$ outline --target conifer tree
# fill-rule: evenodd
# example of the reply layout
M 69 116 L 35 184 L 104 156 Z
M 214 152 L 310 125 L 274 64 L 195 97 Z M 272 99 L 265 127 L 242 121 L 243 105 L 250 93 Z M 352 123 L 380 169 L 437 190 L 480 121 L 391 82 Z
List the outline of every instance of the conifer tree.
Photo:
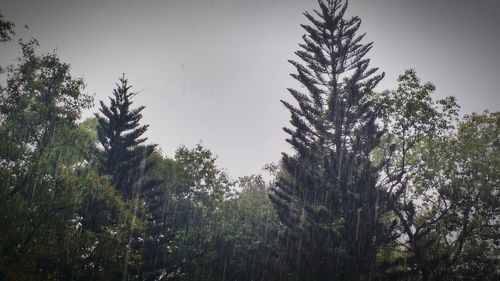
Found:
M 109 108 L 100 100 L 100 111 L 102 115 L 95 114 L 99 124 L 97 132 L 99 142 L 103 148 L 99 154 L 100 172 L 111 176 L 112 184 L 120 193 L 132 209 L 134 218 L 138 218 L 146 224 L 146 233 L 137 233 L 136 229 L 129 229 L 128 240 L 128 250 L 123 272 L 123 281 L 140 275 L 149 261 L 146 257 L 151 255 L 149 246 L 146 254 L 144 242 L 150 242 L 150 225 L 155 218 L 151 218 L 153 202 L 157 199 L 159 182 L 148 175 L 155 162 L 148 161 L 148 157 L 154 152 L 156 145 L 143 145 L 147 138 L 141 136 L 146 132 L 149 125 L 140 125 L 141 113 L 145 106 L 133 108 L 131 98 L 137 94 L 131 91 L 124 74 L 119 80 L 117 88 L 113 90 L 113 95 L 110 99 Z M 141 209 L 144 202 L 146 209 Z M 139 237 L 145 235 L 144 239 Z
M 148 138 L 141 137 L 146 131 L 149 125 L 140 125 L 140 121 L 142 117 L 141 111 L 146 107 L 144 105 L 134 109 L 131 108 L 132 103 L 131 99 L 136 93 L 129 91 L 132 86 L 128 86 L 124 74 L 119 80 L 117 87 L 113 92 L 113 97 L 110 97 L 110 105 L 109 107 L 100 101 L 102 115 L 96 114 L 99 123 L 98 132 L 98 139 L 103 149 L 100 154 L 99 160 L 102 173 L 107 174 L 112 176 L 112 184 L 126 199 L 130 199 L 141 194 L 153 186 L 153 182 L 145 182 L 145 176 L 151 167 L 146 161 L 147 157 L 153 152 L 156 145 L 142 145 Z
M 310 24 L 302 26 L 306 32 L 296 54 L 302 62 L 290 61 L 298 73 L 290 75 L 302 85 L 301 90 L 288 89 L 297 104 L 281 101 L 291 113 L 291 128 L 283 128 L 288 135 L 287 141 L 294 149 L 294 155 L 283 154 L 282 161 L 283 169 L 270 196 L 286 229 L 283 241 L 283 259 L 288 269 L 284 279 L 311 280 L 366 280 L 371 278 L 374 267 L 378 225 L 377 221 L 379 192 L 376 187 L 378 169 L 370 162 L 370 153 L 378 143 L 382 133 L 376 123 L 376 106 L 373 100 L 373 89 L 385 74 L 376 74 L 377 68 L 369 68 L 369 60 L 364 57 L 372 47 L 372 43 L 362 44 L 363 35 L 356 35 L 361 23 L 360 17 L 346 18 L 347 0 L 318 0 L 320 9 L 304 13 Z

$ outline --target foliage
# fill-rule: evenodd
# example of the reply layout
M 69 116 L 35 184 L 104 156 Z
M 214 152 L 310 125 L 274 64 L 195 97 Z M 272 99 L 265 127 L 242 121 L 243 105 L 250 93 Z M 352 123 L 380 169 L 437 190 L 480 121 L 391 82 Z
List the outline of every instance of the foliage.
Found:
M 151 167 L 146 161 L 147 157 L 153 152 L 156 145 L 142 145 L 148 138 L 140 138 L 146 131 L 149 125 L 140 125 L 139 123 L 142 117 L 141 111 L 146 107 L 142 106 L 135 109 L 131 108 L 132 103 L 131 99 L 136 93 L 129 91 L 131 87 L 127 85 L 127 80 L 123 75 L 119 80 L 117 87 L 113 92 L 113 97 L 110 97 L 110 107 L 106 106 L 104 102 L 100 101 L 100 111 L 102 115 L 96 113 L 95 115 L 99 123 L 98 132 L 98 140 L 103 149 L 101 152 L 99 160 L 102 173 L 112 176 L 112 183 L 126 199 L 132 199 L 154 184 L 151 182 L 144 182 L 145 175 Z
M 92 142 L 87 130 L 76 124 L 82 110 L 91 106 L 92 97 L 82 93 L 83 83 L 82 79 L 73 79 L 69 73 L 69 65 L 62 63 L 54 53 L 41 55 L 36 54 L 36 40 L 25 43 L 21 42 L 23 52 L 18 65 L 8 68 L 7 86 L 1 90 L 0 109 L 1 118 L 0 133 L 2 141 L 0 148 L 0 221 L 3 230 L 0 236 L 0 278 L 8 280 L 82 280 L 92 277 L 96 280 L 107 280 L 115 274 L 124 252 L 122 231 L 124 210 L 122 200 L 110 187 L 106 180 L 98 176 L 95 169 L 86 157 L 92 148 Z
M 253 280 L 263 278 L 270 281 L 273 274 L 272 264 L 273 258 L 269 249 L 276 241 L 275 237 L 278 231 L 273 208 L 267 196 L 269 185 L 264 182 L 260 176 L 245 177 L 235 182 L 215 165 L 216 158 L 210 150 L 199 144 L 191 149 L 181 146 L 177 151 L 173 160 L 154 153 L 149 160 L 156 162 L 149 176 L 161 179 L 159 196 L 153 201 L 147 201 L 156 205 L 146 231 L 153 239 L 145 243 L 145 258 L 149 260 L 149 265 L 145 270 L 143 277 L 149 280 L 164 278 L 168 280 L 220 280 L 221 278 L 229 280 Z
M 110 97 L 110 106 L 105 105 L 101 100 L 100 105 L 100 114 L 95 114 L 98 122 L 97 135 L 101 149 L 98 154 L 100 173 L 111 177 L 112 184 L 123 197 L 133 215 L 130 219 L 134 222 L 138 218 L 142 224 L 153 223 L 158 218 L 152 217 L 156 211 L 150 208 L 155 204 L 150 203 L 146 206 L 149 201 L 155 200 L 158 195 L 157 186 L 158 180 L 147 176 L 155 163 L 147 158 L 153 153 L 156 145 L 142 145 L 148 139 L 141 136 L 147 131 L 148 125 L 139 125 L 142 118 L 141 111 L 146 107 L 131 108 L 132 103 L 131 99 L 136 93 L 130 91 L 131 87 L 123 75 L 119 80 L 117 87 L 113 92 L 113 97 Z M 155 256 L 151 252 L 161 245 L 154 238 L 157 234 L 138 232 L 133 229 L 129 229 L 128 240 L 128 250 L 124 269 L 125 278 L 137 278 L 148 266 L 147 262 L 151 260 L 142 261 L 142 257 Z M 147 247 L 146 243 L 154 245 Z
M 474 114 L 466 117 L 459 125 L 458 131 L 442 141 L 428 141 L 420 147 L 418 153 L 425 165 L 410 180 L 411 185 L 417 187 L 411 192 L 415 206 L 415 216 L 410 222 L 403 222 L 404 227 L 407 223 L 414 231 L 402 242 L 410 246 L 410 260 L 421 274 L 422 280 L 475 280 L 481 275 L 481 280 L 498 280 L 498 267 L 496 261 L 499 252 L 498 243 L 499 218 L 500 214 L 498 195 L 498 162 L 499 156 L 498 135 L 498 114 L 486 113 L 482 115 Z
M 14 26 L 14 23 L 5 19 L 2 13 L 0 13 L 0 42 L 6 42 L 11 40 L 13 35 L 14 35 L 14 29 L 13 31 Z
M 450 279 L 468 280 L 479 274 L 471 268 L 487 270 L 483 280 L 495 280 L 497 271 L 494 266 L 495 242 L 491 235 L 498 227 L 498 201 L 491 198 L 497 198 L 498 176 L 498 160 L 492 160 L 498 158 L 498 131 L 494 114 L 466 116 L 459 124 L 458 131 L 453 130 L 458 112 L 458 106 L 452 96 L 435 102 L 431 96 L 435 86 L 429 83 L 421 84 L 414 70 L 409 70 L 399 77 L 400 85 L 396 91 L 383 93 L 381 100 L 385 103 L 384 120 L 388 131 L 374 157 L 385 166 L 379 183 L 389 194 L 387 204 L 392 213 L 392 219 L 398 224 L 395 233 L 398 238 L 392 245 L 397 251 L 391 254 L 397 258 L 392 260 L 392 271 L 404 276 L 412 275 L 422 280 L 446 280 Z M 487 246 L 491 251 L 477 251 L 478 247 Z M 487 152 L 492 158 L 479 156 Z M 387 257 L 383 259 L 387 266 Z
M 174 172 L 176 180 L 173 195 L 169 201 L 169 209 L 173 211 L 173 218 L 169 220 L 172 238 L 172 243 L 168 245 L 170 253 L 170 268 L 167 273 L 174 279 L 185 280 L 212 280 L 217 267 L 213 262 L 214 249 L 216 240 L 217 230 L 220 225 L 220 213 L 224 200 L 228 197 L 230 189 L 234 184 L 225 173 L 215 165 L 216 157 L 199 143 L 195 148 L 189 149 L 183 146 L 177 149 L 175 156 L 175 168 Z
M 298 106 L 282 101 L 290 112 L 293 129 L 284 128 L 289 135 L 288 141 L 296 151 L 295 155 L 284 154 L 282 158 L 284 173 L 279 177 L 271 197 L 277 209 L 281 222 L 286 226 L 287 234 L 283 241 L 286 261 L 290 266 L 288 275 L 282 277 L 287 280 L 357 280 L 370 277 L 374 265 L 378 219 L 377 203 L 379 194 L 376 188 L 377 171 L 370 161 L 370 153 L 375 148 L 382 133 L 376 125 L 376 107 L 374 103 L 372 90 L 382 78 L 383 74 L 374 74 L 378 70 L 369 68 L 369 60 L 364 58 L 373 44 L 361 44 L 362 36 L 355 35 L 362 21 L 357 17 L 345 18 L 347 2 L 336 0 L 332 1 L 319 1 L 320 10 L 305 14 L 311 25 L 302 25 L 307 34 L 303 36 L 304 43 L 296 54 L 303 62 L 290 61 L 296 68 L 298 74 L 291 74 L 304 88 L 305 93 L 292 89 L 288 89 Z
M 0 10 L 0 43 L 3 43 L 11 41 L 13 36 L 15 35 L 14 28 L 15 27 L 14 23 L 5 19 L 3 14 L 2 14 Z M 4 70 L 0 65 L 0 74 L 4 72 Z

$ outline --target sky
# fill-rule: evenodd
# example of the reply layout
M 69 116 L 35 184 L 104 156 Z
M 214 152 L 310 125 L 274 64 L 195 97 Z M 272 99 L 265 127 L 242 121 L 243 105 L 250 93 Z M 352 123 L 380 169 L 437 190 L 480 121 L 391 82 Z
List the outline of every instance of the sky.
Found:
M 299 24 L 308 23 L 302 13 L 318 8 L 315 0 L 104 0 L 0 0 L 0 10 L 6 18 L 16 23 L 16 39 L 36 37 L 43 51 L 56 51 L 63 61 L 69 63 L 74 77 L 83 77 L 86 83 L 86 93 L 95 94 L 95 100 L 107 100 L 123 72 L 139 94 L 133 98 L 136 106 L 145 105 L 142 122 L 150 125 L 147 135 L 150 143 L 157 143 L 165 155 L 171 157 L 180 145 L 192 147 L 201 141 L 218 156 L 218 164 L 233 177 L 261 173 L 265 164 L 279 161 L 282 152 L 291 151 L 282 128 L 289 125 L 289 112 L 280 104 L 281 99 L 292 100 L 286 89 L 297 85 L 289 74 L 295 71 L 287 60 L 296 58 L 294 54 L 304 32 Z M 368 56 L 372 67 L 378 67 L 387 74 L 377 90 L 395 89 L 397 77 L 409 68 L 414 68 L 423 81 L 432 81 L 436 86 L 435 98 L 455 95 L 464 113 L 500 110 L 500 0 L 350 0 L 347 14 L 360 16 L 362 23 L 360 31 L 366 34 L 364 42 L 375 42 Z M 15 41 L 1 46 L 0 65 L 10 64 L 19 53 Z M 83 115 L 88 118 L 98 111 L 96 107 Z

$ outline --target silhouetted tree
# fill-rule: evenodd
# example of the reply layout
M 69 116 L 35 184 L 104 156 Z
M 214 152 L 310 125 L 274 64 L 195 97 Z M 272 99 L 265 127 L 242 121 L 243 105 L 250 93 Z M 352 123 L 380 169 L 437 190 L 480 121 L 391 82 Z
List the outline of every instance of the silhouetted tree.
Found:
M 154 200 L 157 192 L 156 188 L 158 183 L 155 179 L 148 178 L 147 176 L 154 163 L 146 160 L 153 152 L 156 145 L 146 145 L 142 144 L 148 139 L 141 136 L 146 132 L 148 125 L 139 125 L 142 117 L 141 111 L 146 107 L 131 108 L 132 103 L 131 99 L 136 93 L 130 91 L 131 86 L 127 84 L 124 74 L 119 80 L 117 87 L 113 92 L 113 97 L 110 97 L 110 104 L 109 108 L 100 100 L 100 114 L 95 114 L 99 123 L 97 135 L 102 148 L 98 154 L 100 165 L 100 172 L 111 176 L 112 185 L 118 190 L 128 204 L 134 216 L 130 219 L 140 218 L 142 222 L 147 224 L 152 219 L 147 215 L 152 213 L 145 204 L 149 200 Z M 144 239 L 149 240 L 148 234 L 143 232 L 139 233 L 136 229 L 130 228 L 128 236 L 128 250 L 122 279 L 127 280 L 140 274 L 144 265 L 142 261 L 144 256 L 149 256 L 151 253 L 140 253 L 144 246 Z
M 99 122 L 98 133 L 98 139 L 103 149 L 100 154 L 99 159 L 102 173 L 107 174 L 112 176 L 112 183 L 126 199 L 130 199 L 140 194 L 153 185 L 152 182 L 145 182 L 145 176 L 151 167 L 146 161 L 147 157 L 153 152 L 156 145 L 141 145 L 148 139 L 141 136 L 146 132 L 149 125 L 140 125 L 139 123 L 142 117 L 141 111 L 146 107 L 142 106 L 134 109 L 131 108 L 132 103 L 131 99 L 136 93 L 129 91 L 131 87 L 127 85 L 127 80 L 123 75 L 119 80 L 117 87 L 113 92 L 113 97 L 110 97 L 110 107 L 106 106 L 101 100 L 100 102 L 102 115 L 95 114 Z
M 369 68 L 369 60 L 364 57 L 373 45 L 360 43 L 363 37 L 356 34 L 361 22 L 359 17 L 345 18 L 347 1 L 335 0 L 319 0 L 319 10 L 304 14 L 311 24 L 301 26 L 306 30 L 301 48 L 296 54 L 303 62 L 289 61 L 298 71 L 292 75 L 302 86 L 303 90 L 288 89 L 297 105 L 282 101 L 291 114 L 291 128 L 283 128 L 289 136 L 287 140 L 295 150 L 295 155 L 283 154 L 282 161 L 283 169 L 270 196 L 286 229 L 283 241 L 283 260 L 289 267 L 283 279 L 308 280 L 358 280 L 371 275 L 374 268 L 378 209 L 377 170 L 371 163 L 370 153 L 377 145 L 382 134 L 376 123 L 376 107 L 372 97 L 372 91 L 384 74 L 375 74 L 377 69 Z

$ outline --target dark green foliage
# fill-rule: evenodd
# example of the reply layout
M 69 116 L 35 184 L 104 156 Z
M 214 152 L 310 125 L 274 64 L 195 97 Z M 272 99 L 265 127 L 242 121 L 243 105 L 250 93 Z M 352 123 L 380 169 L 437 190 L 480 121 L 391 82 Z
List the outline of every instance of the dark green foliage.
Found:
M 500 276 L 498 261 L 500 239 L 499 234 L 500 203 L 498 194 L 500 149 L 499 142 L 499 114 L 486 112 L 480 115 L 473 114 L 464 118 L 459 124 L 457 131 L 444 140 L 430 141 L 419 147 L 418 155 L 425 161 L 425 166 L 420 168 L 420 172 L 411 178 L 411 183 L 419 187 L 411 193 L 423 202 L 414 220 L 404 222 L 416 230 L 408 244 L 417 244 L 410 252 L 411 260 L 422 275 L 422 280 L 497 280 Z M 431 190 L 438 196 L 428 196 Z
M 225 264 L 224 277 L 227 280 L 273 280 L 275 272 L 274 264 L 274 260 L 270 249 L 275 247 L 278 240 L 278 230 L 277 217 L 268 195 L 270 183 L 265 183 L 261 176 L 254 175 L 252 176 L 243 177 L 238 180 L 238 185 L 241 190 L 236 197 L 226 201 L 222 208 L 222 226 L 219 234 L 220 252 L 218 255 L 220 264 Z
M 378 160 L 384 163 L 384 168 L 381 174 L 383 179 L 380 183 L 388 192 L 387 204 L 398 224 L 395 235 L 407 237 L 408 247 L 410 255 L 406 252 L 399 255 L 405 258 L 406 268 L 396 264 L 400 271 L 407 272 L 409 267 L 424 280 L 429 280 L 431 268 L 438 268 L 437 265 L 443 254 L 438 251 L 434 247 L 435 232 L 433 230 L 442 218 L 442 212 L 436 212 L 421 226 L 416 225 L 418 216 L 423 214 L 420 203 L 423 199 L 424 205 L 431 198 L 434 187 L 429 186 L 429 182 L 413 182 L 417 175 L 428 173 L 428 165 L 433 165 L 429 158 L 425 159 L 419 151 L 425 143 L 431 144 L 429 152 L 435 155 L 437 151 L 439 140 L 444 140 L 446 136 L 453 127 L 453 122 L 458 110 L 457 105 L 452 97 L 435 102 L 430 95 L 436 88 L 430 83 L 421 83 L 414 70 L 408 70 L 398 78 L 399 86 L 395 91 L 385 92 L 380 95 L 384 109 L 381 115 L 388 132 L 384 137 L 376 153 Z M 433 255 L 426 255 L 427 250 L 432 248 Z
M 117 189 L 127 203 L 133 215 L 130 219 L 134 221 L 138 218 L 146 227 L 146 232 L 138 232 L 133 229 L 129 229 L 128 247 L 130 250 L 127 254 L 123 279 L 136 278 L 150 267 L 151 258 L 163 242 L 156 239 L 159 234 L 153 231 L 152 226 L 159 219 L 157 211 L 158 204 L 158 180 L 150 177 L 148 175 L 155 162 L 148 161 L 148 157 L 153 153 L 156 145 L 142 145 L 148 139 L 141 136 L 147 131 L 148 125 L 139 125 L 142 117 L 141 111 L 146 107 L 133 108 L 131 99 L 135 94 L 130 89 L 124 76 L 122 76 L 110 100 L 109 108 L 101 101 L 100 114 L 95 114 L 99 124 L 97 131 L 98 140 L 102 148 L 99 152 L 100 173 L 111 176 L 112 185 Z M 141 256 L 146 257 L 144 261 Z
M 387 204 L 391 212 L 388 217 L 398 223 L 394 233 L 400 238 L 392 244 L 393 250 L 379 257 L 385 271 L 381 276 L 381 280 L 390 272 L 409 279 L 422 280 L 498 280 L 498 266 L 494 266 L 498 250 L 497 242 L 492 233 L 498 230 L 499 203 L 495 188 L 498 184 L 498 114 L 467 115 L 456 130 L 458 107 L 453 97 L 435 101 L 430 97 L 435 88 L 431 83 L 421 83 L 414 70 L 409 70 L 400 76 L 397 90 L 381 94 L 385 107 L 382 115 L 388 130 L 375 154 L 378 161 L 385 162 L 381 184 L 388 192 Z
M 170 276 L 175 280 L 213 280 L 221 277 L 223 266 L 215 249 L 220 246 L 219 232 L 222 222 L 221 212 L 225 201 L 230 194 L 230 188 L 234 185 L 225 172 L 219 169 L 215 164 L 216 158 L 211 151 L 199 144 L 194 149 L 189 149 L 183 146 L 176 151 L 174 172 L 176 180 L 170 191 L 171 197 L 168 201 L 167 222 L 170 229 L 166 234 L 172 237 L 167 249 L 169 253 L 166 274 Z
M 50 151 L 68 145 L 68 143 L 59 144 L 55 141 L 66 141 L 61 135 L 74 128 L 76 120 L 80 117 L 81 111 L 90 107 L 93 101 L 92 97 L 81 92 L 84 86 L 82 79 L 72 79 L 69 73 L 69 65 L 61 62 L 54 53 L 40 56 L 35 53 L 35 47 L 39 44 L 34 40 L 25 43 L 21 41 L 22 56 L 17 67 L 11 66 L 8 70 L 7 86 L 0 92 L 0 118 L 4 137 L 0 149 L 3 156 L 2 165 L 8 167 L 14 175 L 20 179 L 11 189 L 10 196 L 26 188 L 26 183 L 38 176 L 30 168 L 37 169 L 34 165 L 44 165 L 46 169 L 48 163 L 43 163 L 39 161 L 51 161 L 55 166 L 58 155 L 46 155 Z
M 296 67 L 297 73 L 292 75 L 304 88 L 305 92 L 289 89 L 298 106 L 282 101 L 291 114 L 291 128 L 284 128 L 290 136 L 287 140 L 295 150 L 295 155 L 284 154 L 282 160 L 284 170 L 271 197 L 277 209 L 281 220 L 287 229 L 283 250 L 289 265 L 289 275 L 283 279 L 308 280 L 358 280 L 371 274 L 374 264 L 377 223 L 377 208 L 378 192 L 376 188 L 377 170 L 370 162 L 370 153 L 377 146 L 381 133 L 376 124 L 375 106 L 372 102 L 372 90 L 382 78 L 383 74 L 375 75 L 376 69 L 369 69 L 369 60 L 364 57 L 373 45 L 360 43 L 363 37 L 355 34 L 362 21 L 357 17 L 345 19 L 346 3 L 337 1 L 319 1 L 320 10 L 305 14 L 311 25 L 302 25 L 306 32 L 304 40 L 296 54 L 303 62 L 289 61 Z
M 14 25 L 14 23 L 10 21 L 4 19 L 4 17 L 2 13 L 0 11 L 0 42 L 6 42 L 11 40 L 13 35 L 14 35 L 14 29 L 13 31 Z
M 177 210 L 173 209 L 173 205 L 177 184 L 176 165 L 175 161 L 161 155 L 158 151 L 154 151 L 146 161 L 153 163 L 152 167 L 147 175 L 148 179 L 153 179 L 159 183 L 154 188 L 154 192 L 149 192 L 145 199 L 148 211 L 145 217 L 144 239 L 142 253 L 143 265 L 141 269 L 141 275 L 144 280 L 156 280 L 167 272 L 176 271 L 172 269 L 172 261 L 170 255 L 170 248 L 174 237 L 176 221 Z
M 14 28 L 14 23 L 9 21 L 5 19 L 3 15 L 0 10 L 0 43 L 3 43 L 11 41 L 13 36 L 15 35 Z M 4 73 L 4 70 L 0 65 L 0 73 Z
M 213 241 L 207 248 L 209 254 L 204 257 L 205 272 L 210 272 L 210 277 L 199 280 L 275 280 L 275 260 L 270 249 L 275 247 L 278 240 L 278 227 L 276 214 L 268 197 L 269 184 L 264 182 L 260 176 L 241 177 L 238 182 L 238 194 L 224 201 L 215 213 L 213 230 L 206 235 Z
M 146 226 L 146 233 L 151 239 L 146 239 L 144 249 L 145 264 L 143 278 L 153 280 L 162 276 L 168 280 L 262 280 L 273 280 L 273 259 L 269 249 L 277 240 L 278 227 L 275 214 L 267 194 L 269 186 L 258 176 L 243 178 L 237 182 L 230 180 L 226 174 L 215 165 L 216 158 L 211 151 L 200 145 L 193 148 L 179 147 L 173 160 L 154 153 L 149 160 L 156 162 L 149 175 L 163 180 L 159 187 L 162 192 L 155 202 L 159 205 L 151 215 L 152 220 Z M 240 192 L 233 190 L 234 184 L 238 184 Z
M 110 107 L 107 106 L 100 100 L 100 111 L 102 115 L 96 114 L 99 123 L 98 132 L 98 139 L 103 149 L 99 158 L 101 173 L 112 176 L 112 183 L 127 200 L 139 195 L 154 185 L 152 182 L 144 182 L 145 176 L 151 167 L 146 161 L 147 157 L 153 152 L 156 145 L 141 145 L 148 139 L 140 137 L 146 132 L 148 125 L 140 125 L 140 121 L 142 117 L 141 111 L 146 107 L 142 106 L 135 109 L 131 108 L 132 103 L 131 98 L 136 94 L 129 91 L 131 87 L 127 85 L 127 81 L 124 76 L 119 79 L 119 83 L 113 93 L 113 97 L 110 97 Z
M 93 146 L 93 141 L 84 125 L 75 124 L 82 111 L 92 105 L 92 97 L 82 93 L 83 83 L 82 79 L 73 79 L 69 72 L 69 65 L 62 63 L 54 53 L 39 55 L 35 52 L 36 40 L 21 44 L 23 53 L 18 65 L 9 67 L 6 87 L 1 89 L 0 98 L 0 197 L 0 280 L 105 280 L 114 279 L 125 252 L 123 230 L 123 215 L 127 214 L 122 201 L 105 179 L 99 177 L 88 156 Z

